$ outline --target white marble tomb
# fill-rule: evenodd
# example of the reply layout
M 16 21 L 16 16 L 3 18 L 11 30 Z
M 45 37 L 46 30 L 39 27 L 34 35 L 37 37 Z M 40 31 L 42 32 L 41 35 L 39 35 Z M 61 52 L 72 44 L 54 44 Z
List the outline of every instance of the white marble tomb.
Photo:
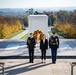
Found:
M 32 33 L 37 30 L 39 30 L 43 32 L 43 33 L 47 35 L 45 36 L 48 36 L 48 16 L 46 15 L 29 15 L 28 17 L 28 21 L 29 25 L 28 23 L 29 27 L 29 33 L 32 32 Z

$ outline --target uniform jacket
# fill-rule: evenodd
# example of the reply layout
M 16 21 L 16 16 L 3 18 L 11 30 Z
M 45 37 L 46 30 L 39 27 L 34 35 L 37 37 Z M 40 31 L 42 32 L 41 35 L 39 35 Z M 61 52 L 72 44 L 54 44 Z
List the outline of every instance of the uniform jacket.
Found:
M 36 43 L 35 38 L 34 37 L 30 38 L 32 37 L 28 37 L 27 42 L 28 49 L 29 48 L 34 48 Z
M 51 49 L 55 49 L 59 48 L 59 39 L 56 35 L 55 37 L 51 36 L 49 39 L 49 46 Z

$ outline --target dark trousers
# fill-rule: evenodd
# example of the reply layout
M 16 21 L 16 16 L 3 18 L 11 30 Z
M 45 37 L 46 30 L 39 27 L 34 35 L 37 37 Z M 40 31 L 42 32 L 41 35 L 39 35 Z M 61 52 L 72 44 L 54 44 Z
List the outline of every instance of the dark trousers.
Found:
M 46 60 L 46 50 L 41 50 L 41 57 L 42 61 L 43 59 Z
M 34 49 L 29 49 L 29 61 L 32 62 L 33 62 L 34 58 Z
M 56 50 L 52 49 L 51 50 L 52 58 L 52 62 L 56 62 L 57 54 L 57 48 Z

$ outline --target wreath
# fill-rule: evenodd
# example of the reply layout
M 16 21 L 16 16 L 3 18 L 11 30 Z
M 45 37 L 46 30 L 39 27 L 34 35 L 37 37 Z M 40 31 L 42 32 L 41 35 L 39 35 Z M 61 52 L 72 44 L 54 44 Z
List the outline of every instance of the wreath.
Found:
M 35 30 L 37 31 L 34 31 L 33 35 L 36 40 L 37 38 L 37 34 L 41 35 L 39 36 L 39 40 L 41 40 L 43 36 L 43 32 L 39 30 Z

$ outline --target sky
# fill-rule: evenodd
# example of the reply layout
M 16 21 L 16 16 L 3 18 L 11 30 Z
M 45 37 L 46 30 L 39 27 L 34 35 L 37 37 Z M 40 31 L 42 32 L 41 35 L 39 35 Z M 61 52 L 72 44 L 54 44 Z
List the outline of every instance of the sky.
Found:
M 0 0 L 0 8 L 34 8 L 47 7 L 76 7 L 76 0 Z

